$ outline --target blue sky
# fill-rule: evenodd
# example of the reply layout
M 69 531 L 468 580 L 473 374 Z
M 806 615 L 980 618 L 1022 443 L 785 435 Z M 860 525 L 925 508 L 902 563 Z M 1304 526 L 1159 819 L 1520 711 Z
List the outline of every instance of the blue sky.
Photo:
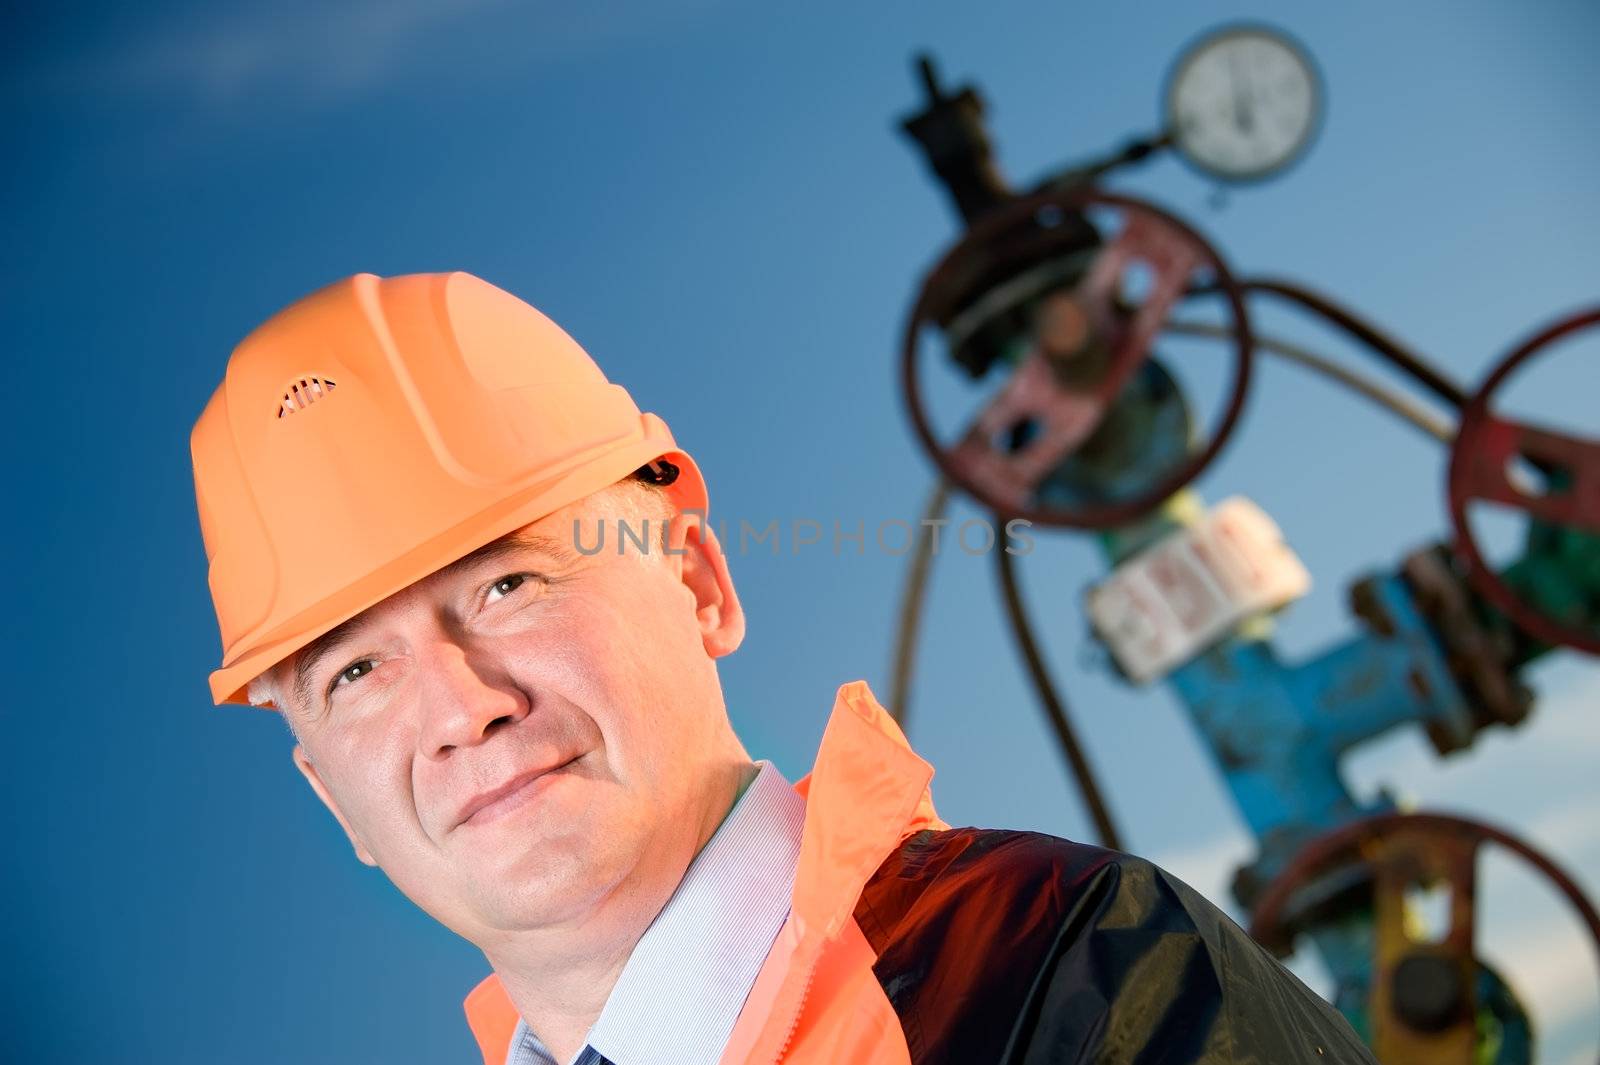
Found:
M 238 339 L 284 303 L 348 273 L 467 269 L 527 298 L 560 322 L 697 456 L 710 482 L 713 514 L 733 522 L 915 520 L 932 479 L 897 395 L 894 348 L 917 277 L 955 232 L 951 212 L 894 123 L 919 101 L 909 57 L 931 48 L 950 80 L 977 79 L 989 101 L 1001 168 L 1017 183 L 1155 128 L 1162 75 L 1183 44 L 1214 23 L 1257 17 L 1289 29 L 1315 53 L 1330 97 L 1326 125 L 1308 157 L 1280 181 L 1229 193 L 1219 209 L 1210 186 L 1170 158 L 1129 173 L 1115 187 L 1159 200 L 1209 233 L 1238 271 L 1306 278 L 1372 315 L 1469 383 L 1533 326 L 1597 298 L 1594 6 L 1575 2 L 1356 4 L 811 4 L 777 13 L 718 1 L 576 5 L 343 1 L 256 6 L 164 4 L 7 12 L 0 126 L 6 232 L 0 331 L 14 376 L 4 429 L 11 510 L 4 805 L 12 812 L 0 946 L 6 1043 L 26 1062 L 414 1062 L 471 1059 L 458 1001 L 485 969 L 474 949 L 433 925 L 349 849 L 290 765 L 288 735 L 274 714 L 210 707 L 204 680 L 218 653 L 189 478 L 188 431 Z M 1443 449 L 1299 370 L 1263 362 L 1239 435 L 1200 485 L 1211 499 L 1244 492 L 1273 514 L 1317 581 L 1279 630 L 1285 655 L 1308 655 L 1349 634 L 1344 585 L 1444 532 Z M 1045 536 L 1023 570 L 1031 601 L 1131 845 L 1218 898 L 1250 841 L 1173 697 L 1123 687 L 1096 664 L 1076 603 L 1102 566 L 1088 540 Z M 934 794 L 947 820 L 1089 835 L 1004 633 L 987 561 L 951 552 L 936 560 L 912 738 L 938 769 Z M 732 713 L 749 747 L 794 777 L 806 771 L 836 686 L 864 676 L 885 696 L 901 560 L 788 548 L 734 557 L 750 637 L 722 671 Z M 1533 671 L 1543 698 L 1531 723 L 1441 763 L 1418 735 L 1399 735 L 1358 753 L 1348 774 L 1363 795 L 1380 786 L 1517 827 L 1598 886 L 1600 668 L 1564 653 Z M 1598 965 L 1551 894 L 1496 865 L 1487 884 L 1487 941 L 1552 1033 L 1549 1061 L 1591 1061 Z M 1519 392 L 1531 409 L 1588 421 L 1600 381 L 1594 343 Z M 1321 328 L 1263 306 L 1259 326 L 1360 363 L 1363 358 Z

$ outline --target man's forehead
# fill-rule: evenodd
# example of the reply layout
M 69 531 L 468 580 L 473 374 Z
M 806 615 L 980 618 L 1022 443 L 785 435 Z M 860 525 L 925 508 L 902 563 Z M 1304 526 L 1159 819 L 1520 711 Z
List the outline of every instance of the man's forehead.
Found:
M 575 562 L 578 557 L 573 544 L 551 534 L 542 520 L 522 527 L 492 541 L 431 573 L 409 587 L 433 581 L 440 581 L 493 560 L 516 554 L 543 554 L 558 562 Z

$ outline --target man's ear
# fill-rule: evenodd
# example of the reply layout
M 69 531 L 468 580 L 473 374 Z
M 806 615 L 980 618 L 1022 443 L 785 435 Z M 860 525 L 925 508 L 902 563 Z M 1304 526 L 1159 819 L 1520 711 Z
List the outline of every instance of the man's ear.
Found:
M 678 564 L 681 580 L 694 596 L 697 619 L 707 654 L 715 659 L 733 652 L 741 644 L 745 631 L 745 620 L 721 545 L 702 511 L 688 510 L 677 513 L 670 522 L 669 553 Z
M 302 746 L 298 744 L 293 749 L 294 762 L 317 796 L 332 814 L 345 832 L 359 860 L 369 866 L 377 866 L 376 861 L 356 834 L 331 795 Z

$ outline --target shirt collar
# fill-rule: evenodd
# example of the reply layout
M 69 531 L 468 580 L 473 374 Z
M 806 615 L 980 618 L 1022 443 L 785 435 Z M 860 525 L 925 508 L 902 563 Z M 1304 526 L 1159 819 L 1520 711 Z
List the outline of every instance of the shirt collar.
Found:
M 805 816 L 805 801 L 770 762 L 761 762 L 754 780 L 689 867 L 680 884 L 634 948 L 587 1040 L 589 1046 L 617 1065 L 664 1061 L 682 1065 L 717 1065 L 753 983 L 789 911 Z M 519 1020 L 511 1041 L 508 1065 L 552 1061 L 532 1032 Z

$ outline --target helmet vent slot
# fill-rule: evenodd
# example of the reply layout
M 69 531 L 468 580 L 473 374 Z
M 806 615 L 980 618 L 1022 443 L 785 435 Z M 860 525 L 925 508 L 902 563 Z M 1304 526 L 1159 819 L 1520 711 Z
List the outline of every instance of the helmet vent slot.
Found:
M 292 381 L 286 386 L 277 411 L 278 419 L 299 412 L 333 391 L 337 384 L 334 380 L 320 376 L 313 375 L 300 377 Z

